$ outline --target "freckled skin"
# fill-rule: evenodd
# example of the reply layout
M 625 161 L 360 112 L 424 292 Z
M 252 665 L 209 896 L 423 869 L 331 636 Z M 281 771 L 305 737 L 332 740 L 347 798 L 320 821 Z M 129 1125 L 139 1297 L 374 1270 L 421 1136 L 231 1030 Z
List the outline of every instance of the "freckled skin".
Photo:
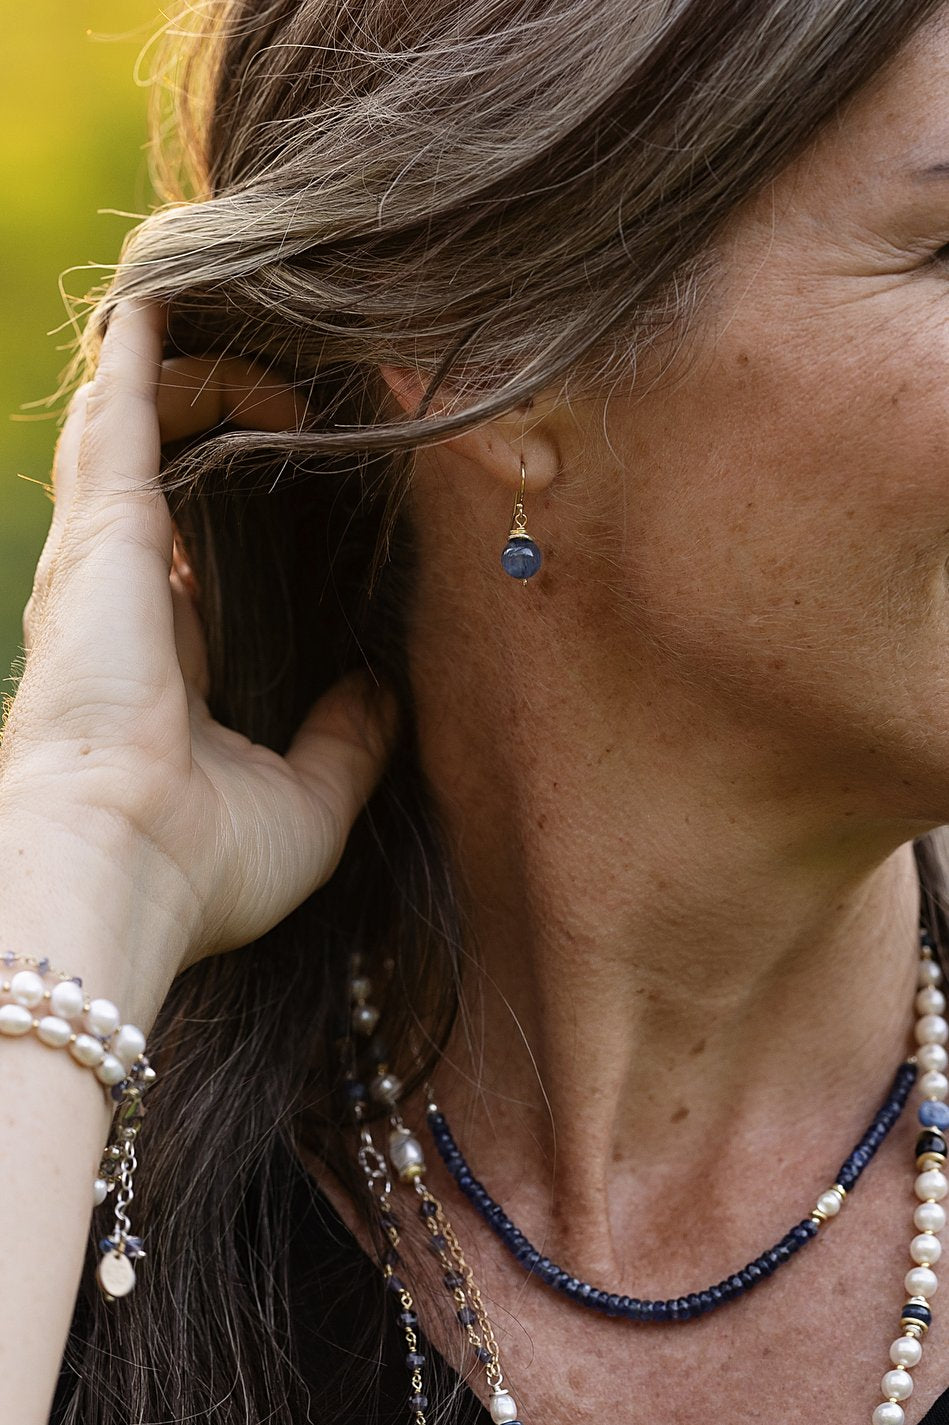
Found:
M 807 1213 L 865 1127 L 907 1046 L 915 971 L 916 890 L 909 840 L 949 820 L 949 265 L 949 185 L 914 182 L 907 171 L 949 158 L 949 8 L 790 166 L 737 212 L 721 236 L 715 287 L 687 346 L 627 386 L 565 409 L 534 402 L 538 425 L 525 434 L 528 521 L 546 562 L 528 590 L 495 572 L 518 464 L 504 465 L 497 451 L 518 448 L 522 418 L 420 453 L 414 484 L 421 562 L 409 647 L 422 759 L 457 876 L 472 962 L 467 1014 L 436 1074 L 437 1094 L 475 1171 L 534 1241 L 576 1273 L 612 1290 L 663 1296 L 700 1288 L 745 1263 Z M 735 1425 L 803 1419 L 870 1420 L 895 1327 L 910 1234 L 905 1215 L 915 1127 L 901 1118 L 843 1211 L 795 1261 L 741 1303 L 679 1331 L 639 1333 L 567 1307 L 524 1276 L 460 1209 L 525 1419 L 560 1425 L 576 1418 L 574 1362 L 585 1362 L 582 1417 L 695 1425 L 710 1400 Z M 905 1418 L 914 1425 L 949 1381 L 949 1345 L 934 1331 Z

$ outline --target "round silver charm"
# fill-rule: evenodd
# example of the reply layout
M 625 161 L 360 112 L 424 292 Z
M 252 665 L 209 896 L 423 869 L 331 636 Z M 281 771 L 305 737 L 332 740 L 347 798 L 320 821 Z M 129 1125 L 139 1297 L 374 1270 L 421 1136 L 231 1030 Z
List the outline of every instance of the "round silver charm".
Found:
M 135 1286 L 135 1271 L 131 1261 L 125 1253 L 112 1252 L 102 1256 L 97 1269 L 98 1282 L 107 1295 L 115 1298 L 127 1295 Z

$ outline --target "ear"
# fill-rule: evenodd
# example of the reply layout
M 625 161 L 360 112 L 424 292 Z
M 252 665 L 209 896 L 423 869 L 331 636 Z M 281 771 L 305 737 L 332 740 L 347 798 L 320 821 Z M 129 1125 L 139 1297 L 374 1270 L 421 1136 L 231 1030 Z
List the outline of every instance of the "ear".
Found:
M 520 487 L 522 454 L 524 463 L 526 493 L 536 493 L 548 488 L 560 470 L 560 452 L 549 415 L 553 407 L 546 397 L 534 397 L 531 401 L 489 419 L 485 423 L 439 442 L 504 485 L 516 490 Z M 422 374 L 410 368 L 381 365 L 379 371 L 400 407 L 410 416 L 414 416 L 425 394 L 426 383 Z M 452 408 L 440 397 L 428 408 L 432 414 L 446 413 Z

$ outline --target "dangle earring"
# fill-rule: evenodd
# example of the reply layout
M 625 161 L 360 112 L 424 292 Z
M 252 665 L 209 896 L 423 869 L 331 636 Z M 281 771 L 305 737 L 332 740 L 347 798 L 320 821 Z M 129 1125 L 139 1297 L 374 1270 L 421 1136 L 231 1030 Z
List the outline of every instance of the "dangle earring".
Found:
M 525 585 L 541 566 L 542 556 L 540 548 L 527 531 L 523 502 L 526 474 L 523 456 L 521 454 L 521 477 L 520 488 L 515 500 L 512 523 L 507 542 L 501 554 L 501 564 L 505 572 L 514 578 L 521 579 Z

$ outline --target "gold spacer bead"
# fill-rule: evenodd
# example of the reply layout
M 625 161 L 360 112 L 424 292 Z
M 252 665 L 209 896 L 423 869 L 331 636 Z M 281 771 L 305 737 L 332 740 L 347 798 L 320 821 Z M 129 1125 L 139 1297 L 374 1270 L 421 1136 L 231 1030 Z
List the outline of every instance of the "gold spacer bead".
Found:
M 919 1155 L 916 1160 L 916 1167 L 921 1170 L 931 1167 L 941 1168 L 945 1166 L 947 1162 L 947 1155 L 935 1151 L 931 1151 Z
M 425 1170 L 425 1165 L 421 1163 L 408 1164 L 399 1174 L 399 1177 L 402 1182 L 409 1183 L 421 1178 Z

